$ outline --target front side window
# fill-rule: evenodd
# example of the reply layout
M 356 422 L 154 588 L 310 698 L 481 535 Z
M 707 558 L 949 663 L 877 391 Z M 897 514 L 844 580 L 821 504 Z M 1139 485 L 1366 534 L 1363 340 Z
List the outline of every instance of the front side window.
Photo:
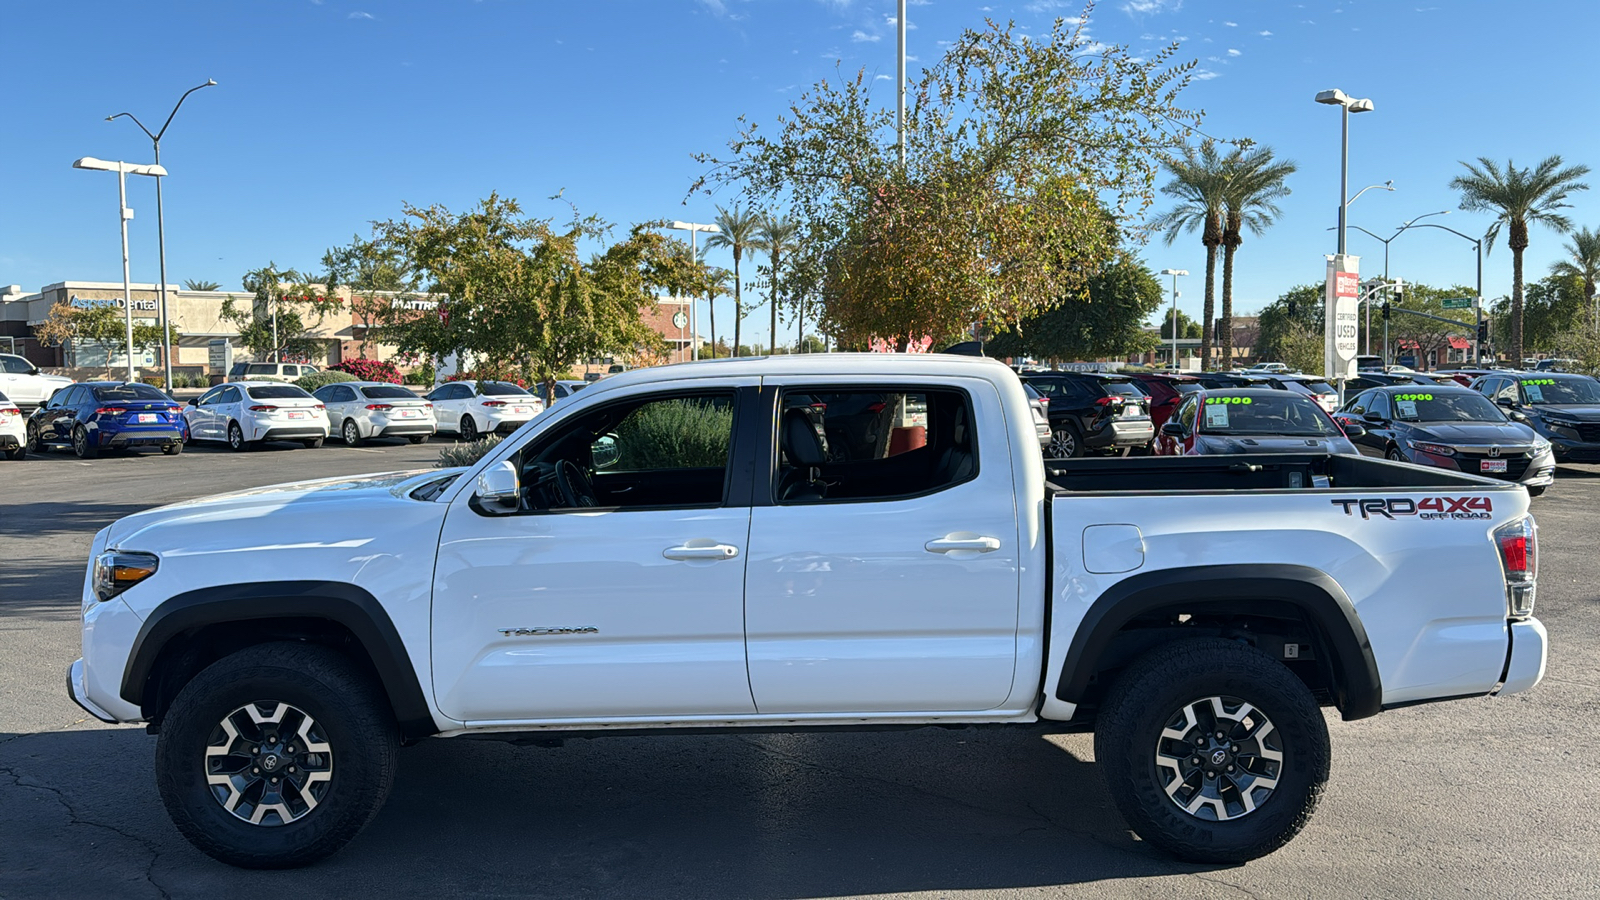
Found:
M 1342 411 L 1346 413 L 1358 416 L 1362 415 L 1370 409 L 1373 395 L 1372 391 L 1367 391 L 1360 394 L 1348 402 Z
M 1368 412 L 1373 413 L 1381 419 L 1386 420 L 1390 419 L 1390 406 L 1388 396 L 1385 392 L 1379 391 L 1375 391 L 1372 395 Z
M 922 495 L 966 482 L 977 476 L 977 448 L 970 403 L 964 391 L 948 390 L 853 389 L 843 391 L 833 388 L 791 388 L 781 395 L 774 502 L 782 504 L 895 499 Z
M 32 365 L 25 359 L 21 357 L 8 355 L 6 356 L 0 356 L 0 366 L 4 367 L 0 370 L 10 374 L 29 374 L 32 370 Z

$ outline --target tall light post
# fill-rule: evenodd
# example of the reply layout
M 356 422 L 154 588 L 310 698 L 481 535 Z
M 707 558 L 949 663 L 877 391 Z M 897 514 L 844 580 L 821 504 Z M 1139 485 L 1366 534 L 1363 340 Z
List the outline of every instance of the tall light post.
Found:
M 1172 364 L 1174 368 L 1178 368 L 1178 312 L 1176 304 L 1180 294 L 1177 289 L 1177 277 L 1190 275 L 1187 270 L 1175 269 L 1164 269 L 1160 274 L 1172 276 L 1172 295 L 1171 318 L 1172 348 Z
M 91 157 L 85 157 L 74 161 L 73 168 L 118 172 L 119 207 L 126 330 L 126 350 L 128 382 L 137 381 L 133 357 L 133 326 L 127 221 L 133 217 L 133 210 L 127 206 L 125 176 L 131 174 L 159 177 L 165 175 L 166 171 L 158 165 L 140 165 L 117 161 L 106 161 Z
M 1483 244 L 1482 240 L 1448 227 L 1434 223 L 1424 223 L 1410 227 L 1427 228 L 1435 228 L 1446 231 L 1472 243 L 1475 249 L 1476 259 L 1476 295 L 1474 299 L 1475 323 L 1476 327 L 1473 338 L 1474 352 L 1473 365 L 1481 365 L 1481 342 L 1478 335 L 1482 330 L 1483 317 L 1482 310 L 1483 293 L 1482 288 L 1482 252 Z
M 1443 210 L 1420 215 L 1403 223 L 1393 235 L 1385 239 L 1362 227 L 1353 225 L 1346 227 L 1360 231 L 1384 244 L 1384 270 L 1383 281 L 1389 281 L 1389 244 L 1417 222 L 1424 218 L 1432 216 L 1449 214 L 1450 210 Z M 1366 310 L 1366 344 L 1365 353 L 1370 356 L 1371 318 L 1371 305 L 1369 301 Z
M 1345 224 L 1347 220 L 1348 188 L 1349 114 L 1372 111 L 1374 107 L 1370 99 L 1359 99 L 1350 97 L 1341 90 L 1336 89 L 1320 92 L 1314 97 L 1317 103 L 1342 106 L 1342 116 L 1340 203 L 1339 207 L 1337 253 L 1342 257 L 1346 252 Z
M 172 349 L 170 339 L 171 330 L 168 315 L 167 292 L 167 277 L 165 267 L 164 242 L 164 223 L 161 178 L 158 174 L 156 183 L 158 216 L 159 296 L 159 317 L 162 330 L 162 338 L 165 388 L 169 395 L 172 390 Z M 194 91 L 218 84 L 209 78 L 205 83 L 190 89 L 182 95 L 160 130 L 153 134 L 133 114 L 125 112 L 106 117 L 108 122 L 120 117 L 128 117 L 151 139 L 154 147 L 154 161 L 156 166 L 160 167 L 160 140 L 184 100 Z
M 691 262 L 698 266 L 697 245 L 697 233 L 721 233 L 721 229 L 715 224 L 694 223 L 679 221 L 671 221 L 668 227 L 674 230 L 683 230 L 691 232 Z M 691 350 L 691 359 L 697 362 L 699 348 L 697 324 L 697 300 L 691 298 L 690 310 Z M 714 299 L 708 299 L 708 303 L 714 302 Z

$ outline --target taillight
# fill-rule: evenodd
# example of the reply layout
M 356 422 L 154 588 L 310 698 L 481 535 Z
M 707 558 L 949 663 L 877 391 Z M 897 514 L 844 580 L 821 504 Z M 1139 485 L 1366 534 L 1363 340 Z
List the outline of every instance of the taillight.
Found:
M 1508 618 L 1525 618 L 1531 615 L 1535 600 L 1537 565 L 1536 537 L 1537 528 L 1532 516 L 1524 516 L 1494 530 L 1493 535 L 1499 554 L 1506 586 Z
M 320 403 L 319 403 L 314 406 L 315 409 L 325 411 L 325 405 Z
M 249 407 L 249 411 L 262 412 L 275 411 L 276 407 L 268 405 L 255 405 Z
M 0 408 L 0 416 L 13 416 L 20 415 L 20 410 L 17 408 Z
M 502 401 L 492 400 L 481 400 L 480 405 L 487 407 L 503 407 L 507 404 Z
M 432 403 L 425 403 L 424 406 L 427 410 L 432 410 L 434 407 Z
M 96 415 L 113 415 L 127 411 L 122 408 L 98 408 L 95 412 Z
M 365 408 L 369 410 L 379 411 L 388 410 L 392 408 L 390 404 L 368 404 Z

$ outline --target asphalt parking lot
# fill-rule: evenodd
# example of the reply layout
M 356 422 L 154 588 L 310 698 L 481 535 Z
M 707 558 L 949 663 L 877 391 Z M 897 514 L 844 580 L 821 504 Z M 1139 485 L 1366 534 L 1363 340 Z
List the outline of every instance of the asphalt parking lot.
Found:
M 210 493 L 304 478 L 429 466 L 445 442 L 248 451 L 192 447 L 180 456 L 116 456 L 85 462 L 60 452 L 0 464 L 0 898 L 517 896 L 654 898 L 945 897 L 1593 897 L 1600 893 L 1600 766 L 1600 556 L 1595 549 L 1600 467 L 1563 467 L 1551 492 L 1536 501 L 1542 552 L 1538 609 L 1553 641 L 1548 678 L 1529 694 L 1409 708 L 1351 724 L 1333 718 L 1334 774 L 1316 819 L 1296 841 L 1270 857 L 1236 868 L 1173 863 L 1132 837 L 1100 783 L 1088 735 L 1045 735 L 1024 730 L 926 730 L 898 733 L 607 738 L 550 749 L 471 740 L 431 740 L 402 752 L 399 779 L 384 811 L 348 849 L 324 863 L 294 872 L 246 872 L 215 863 L 181 839 L 162 808 L 151 771 L 155 739 L 136 727 L 108 727 L 86 716 L 63 692 L 64 669 L 78 654 L 78 598 L 89 540 L 97 528 L 138 509 Z

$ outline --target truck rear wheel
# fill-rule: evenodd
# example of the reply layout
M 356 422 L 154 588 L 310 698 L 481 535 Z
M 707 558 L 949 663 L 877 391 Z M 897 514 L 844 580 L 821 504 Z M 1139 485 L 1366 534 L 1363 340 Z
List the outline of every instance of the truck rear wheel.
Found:
M 1330 773 L 1330 746 L 1326 723 L 1311 691 L 1282 664 L 1253 647 L 1220 637 L 1177 642 L 1155 649 L 1130 665 L 1110 689 L 1099 715 L 1095 741 L 1096 757 L 1118 809 L 1141 837 L 1170 854 L 1196 862 L 1241 862 L 1269 854 L 1292 839 L 1311 817 Z
M 358 834 L 383 805 L 395 774 L 398 733 L 380 689 L 352 661 L 329 649 L 306 644 L 276 643 L 248 647 L 205 668 L 178 693 L 164 719 L 156 749 L 157 784 L 171 819 L 188 840 L 205 853 L 225 863 L 246 868 L 286 868 L 304 865 L 334 854 Z

